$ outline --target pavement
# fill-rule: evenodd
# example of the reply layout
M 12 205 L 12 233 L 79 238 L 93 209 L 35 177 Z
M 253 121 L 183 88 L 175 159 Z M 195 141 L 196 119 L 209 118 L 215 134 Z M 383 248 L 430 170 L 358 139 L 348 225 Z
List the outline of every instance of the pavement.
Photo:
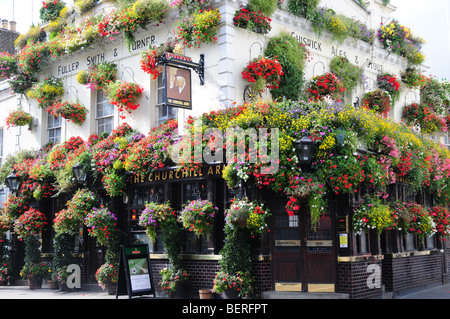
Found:
M 15 286 L 0 286 L 0 300 L 23 299 L 72 299 L 81 300 L 104 299 L 116 299 L 116 295 L 110 295 L 99 289 L 89 289 L 83 290 L 83 287 L 78 291 L 61 291 L 57 289 L 51 289 L 44 287 L 40 289 L 30 290 L 28 286 L 20 285 Z M 450 299 L 450 283 L 444 285 L 440 285 L 433 287 L 412 292 L 395 297 L 393 299 Z M 138 299 L 154 299 L 154 297 L 149 295 L 150 296 L 132 297 Z M 118 299 L 128 299 L 127 295 L 118 296 Z

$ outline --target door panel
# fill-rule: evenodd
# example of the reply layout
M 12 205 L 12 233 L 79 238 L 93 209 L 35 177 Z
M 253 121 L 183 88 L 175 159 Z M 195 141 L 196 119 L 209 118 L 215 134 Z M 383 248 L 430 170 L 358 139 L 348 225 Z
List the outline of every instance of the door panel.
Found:
M 272 232 L 273 243 L 272 250 L 273 279 L 275 288 L 280 287 L 287 287 L 291 286 L 302 287 L 303 291 L 309 291 L 314 292 L 334 290 L 336 279 L 336 256 L 334 222 L 331 214 L 328 212 L 321 217 L 315 230 L 311 226 L 309 212 L 300 212 L 295 216 L 289 216 L 285 209 L 285 201 L 272 201 L 270 209 L 273 215 Z

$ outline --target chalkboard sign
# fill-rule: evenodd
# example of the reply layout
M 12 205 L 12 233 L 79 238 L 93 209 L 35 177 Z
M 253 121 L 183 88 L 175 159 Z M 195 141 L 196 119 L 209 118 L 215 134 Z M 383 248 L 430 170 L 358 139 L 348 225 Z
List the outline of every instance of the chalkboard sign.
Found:
M 125 295 L 127 294 L 130 299 L 134 296 L 139 296 L 151 294 L 155 294 L 152 275 L 151 266 L 148 250 L 148 245 L 137 245 L 133 246 L 121 246 L 121 253 L 119 267 L 118 283 L 116 293 L 116 300 L 119 295 Z

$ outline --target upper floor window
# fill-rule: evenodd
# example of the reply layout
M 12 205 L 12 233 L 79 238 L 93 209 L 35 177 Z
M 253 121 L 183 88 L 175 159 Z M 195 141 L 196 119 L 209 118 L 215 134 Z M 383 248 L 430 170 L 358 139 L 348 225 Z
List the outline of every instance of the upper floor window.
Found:
M 111 133 L 114 127 L 114 109 L 113 105 L 109 103 L 103 91 L 99 90 L 97 91 L 96 110 L 96 129 L 98 136 L 105 132 L 109 134 Z
M 177 108 L 165 105 L 164 94 L 166 87 L 165 88 L 165 83 L 164 76 L 162 75 L 158 77 L 157 82 L 157 95 L 156 93 L 157 99 L 156 104 L 158 108 L 159 112 L 158 117 L 158 124 L 161 124 L 170 119 L 172 119 L 176 118 L 178 114 L 177 110 L 179 110 Z
M 55 116 L 49 113 L 48 114 L 47 121 L 48 141 L 50 143 L 56 144 L 56 143 L 60 142 L 61 138 L 61 125 L 62 121 L 60 116 L 55 117 Z

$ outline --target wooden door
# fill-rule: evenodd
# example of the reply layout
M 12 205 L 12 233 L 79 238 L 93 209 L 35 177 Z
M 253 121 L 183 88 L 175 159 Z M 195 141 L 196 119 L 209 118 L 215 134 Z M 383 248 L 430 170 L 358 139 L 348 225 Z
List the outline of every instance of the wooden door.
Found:
M 307 220 L 305 224 L 305 244 L 303 248 L 305 256 L 305 282 L 309 285 L 304 289 L 310 292 L 334 292 L 336 277 L 336 250 L 335 235 L 332 216 L 327 212 L 325 215 L 321 216 L 316 229 L 312 229 L 310 221 L 309 214 L 305 216 Z
M 336 279 L 336 255 L 334 221 L 332 214 L 328 213 L 324 214 L 319 220 L 317 228 L 313 229 L 311 225 L 309 212 L 300 212 L 294 216 L 289 216 L 285 209 L 285 202 L 281 201 L 272 201 L 271 210 L 273 215 L 272 232 L 272 260 L 274 289 L 280 291 L 334 292 Z
M 301 251 L 301 233 L 299 221 L 299 216 L 289 216 L 285 209 L 286 202 L 281 200 L 273 200 L 270 209 L 273 215 L 273 228 L 272 235 L 273 243 L 272 250 L 274 289 L 281 291 L 301 291 L 304 279 L 303 266 L 303 255 Z

